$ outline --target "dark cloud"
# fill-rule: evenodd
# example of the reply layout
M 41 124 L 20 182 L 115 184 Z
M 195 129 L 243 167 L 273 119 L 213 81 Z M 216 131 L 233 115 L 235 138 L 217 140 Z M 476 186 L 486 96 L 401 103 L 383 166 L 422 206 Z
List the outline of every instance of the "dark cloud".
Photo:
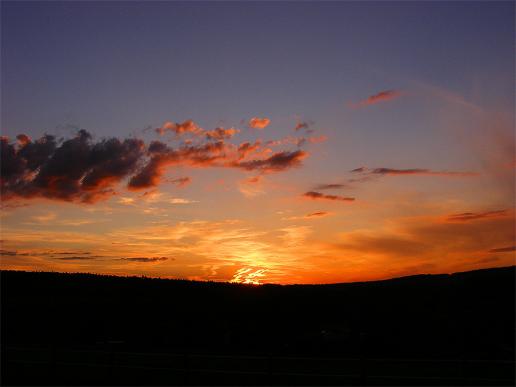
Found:
M 1 202 L 16 199 L 44 198 L 74 202 L 92 203 L 116 194 L 115 188 L 122 180 L 127 180 L 129 189 L 135 190 L 155 187 L 160 183 L 166 167 L 175 166 L 237 168 L 250 171 L 255 170 L 263 173 L 283 171 L 301 165 L 301 161 L 309 154 L 301 150 L 279 152 L 269 155 L 270 149 L 264 148 L 259 140 L 254 143 L 247 142 L 236 145 L 224 141 L 239 130 L 217 128 L 193 141 L 185 141 L 177 147 L 173 147 L 161 141 L 153 141 L 147 146 L 142 140 L 134 138 L 123 139 L 111 138 L 95 141 L 87 130 L 79 130 L 74 138 L 57 140 L 54 136 L 46 135 L 34 141 L 26 135 L 19 135 L 17 142 L 12 143 L 5 137 L 1 137 Z M 163 127 L 176 133 L 198 133 L 201 129 L 191 121 L 186 121 L 181 124 L 166 123 Z M 190 182 L 190 178 L 182 177 L 167 180 L 182 187 Z
M 506 246 L 508 247 L 494 248 L 489 250 L 490 253 L 498 253 L 511 252 L 516 251 L 516 246 Z
M 319 211 L 317 212 L 316 212 L 305 215 L 305 218 L 324 217 L 327 216 L 331 213 L 323 211 Z
M 497 210 L 495 211 L 478 212 L 476 213 L 470 212 L 454 214 L 448 216 L 447 219 L 448 221 L 457 222 L 467 222 L 481 219 L 499 217 L 503 217 L 509 215 L 507 210 Z
M 305 193 L 304 192 L 303 196 L 311 199 L 318 200 L 322 200 L 343 201 L 353 201 L 356 199 L 352 197 L 346 197 L 335 195 L 328 195 L 318 192 L 314 191 L 310 191 Z
M 265 159 L 260 159 L 238 162 L 234 163 L 233 166 L 247 170 L 259 170 L 265 172 L 275 172 L 284 170 L 301 165 L 301 160 L 307 156 L 307 152 L 300 150 L 295 151 L 285 151 L 276 153 Z
M 162 261 L 169 260 L 169 259 L 173 260 L 173 259 L 166 257 L 132 257 L 130 258 L 120 258 L 120 260 L 125 261 L 137 262 L 141 262 L 145 263 Z
M 58 143 L 53 136 L 46 135 L 35 142 L 28 142 L 17 147 L 2 139 L 2 169 L 1 180 L 2 200 L 7 200 L 18 197 L 27 198 L 41 197 L 69 201 L 92 202 L 113 193 L 112 187 L 117 183 L 136 169 L 138 162 L 144 153 L 144 142 L 136 139 L 128 139 L 121 141 L 115 138 L 107 139 L 94 143 L 90 134 L 84 130 L 80 130 L 74 138 Z
M 386 90 L 370 96 L 363 100 L 358 102 L 359 103 L 350 104 L 350 107 L 357 108 L 375 104 L 392 100 L 401 96 L 402 92 L 398 90 Z
M 90 255 L 93 253 L 89 252 L 51 252 L 51 254 L 62 255 L 79 255 L 77 254 L 84 255 Z
M 298 122 L 295 127 L 294 130 L 297 131 L 303 129 L 307 129 L 309 128 L 309 124 L 306 122 Z
M 66 256 L 64 257 L 55 257 L 54 259 L 66 261 L 73 261 L 90 260 L 94 260 L 98 257 L 92 256 Z
M 440 176 L 461 177 L 465 177 L 478 176 L 479 174 L 475 172 L 451 171 L 435 171 L 427 169 L 415 168 L 406 169 L 402 169 L 384 168 L 386 167 L 370 169 L 365 167 L 361 167 L 352 170 L 349 172 L 356 173 L 366 174 L 373 175 L 425 175 Z
M 17 251 L 0 250 L 0 256 L 16 256 L 18 255 Z

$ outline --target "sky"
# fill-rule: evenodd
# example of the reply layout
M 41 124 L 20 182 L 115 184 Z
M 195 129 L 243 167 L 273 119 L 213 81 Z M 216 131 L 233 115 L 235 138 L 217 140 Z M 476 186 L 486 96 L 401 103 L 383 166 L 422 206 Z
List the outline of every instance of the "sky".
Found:
M 50 2 L 1 1 L 1 269 L 96 273 L 252 283 L 329 283 L 374 280 L 424 273 L 447 273 L 515 264 L 514 2 L 346 2 Z

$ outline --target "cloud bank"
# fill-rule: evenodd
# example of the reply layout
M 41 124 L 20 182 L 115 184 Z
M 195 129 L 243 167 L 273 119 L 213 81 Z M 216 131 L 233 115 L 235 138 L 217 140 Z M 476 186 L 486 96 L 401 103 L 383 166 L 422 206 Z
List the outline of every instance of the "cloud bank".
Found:
M 234 128 L 226 129 L 218 127 L 211 131 L 205 131 L 197 126 L 192 120 L 180 123 L 167 122 L 157 131 L 161 133 L 167 131 L 173 132 L 177 137 L 187 133 L 196 135 L 194 142 L 190 139 L 183 141 L 177 146 L 172 146 L 162 141 L 153 141 L 147 145 L 143 140 L 135 138 L 120 139 L 111 138 L 95 141 L 90 133 L 85 130 L 79 130 L 75 137 L 68 139 L 58 139 L 51 135 L 45 135 L 33 141 L 28 135 L 18 134 L 16 142 L 11 142 L 5 137 L 1 137 L 1 190 L 3 202 L 16 198 L 32 199 L 41 198 L 74 202 L 93 203 L 116 194 L 115 188 L 123 181 L 127 181 L 127 188 L 131 190 L 145 189 L 155 187 L 161 183 L 167 167 L 175 166 L 205 168 L 209 167 L 230 168 L 267 173 L 281 172 L 299 166 L 309 154 L 303 150 L 283 150 L 274 152 L 260 141 L 235 144 L 227 141 L 240 132 Z M 190 182 L 189 176 L 167 180 L 182 187 Z M 265 125 L 265 118 L 256 125 Z

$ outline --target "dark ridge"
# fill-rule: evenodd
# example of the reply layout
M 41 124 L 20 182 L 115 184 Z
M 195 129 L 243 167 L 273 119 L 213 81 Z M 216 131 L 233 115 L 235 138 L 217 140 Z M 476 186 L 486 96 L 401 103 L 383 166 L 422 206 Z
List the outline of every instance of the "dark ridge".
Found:
M 419 275 L 380 281 L 323 285 L 265 285 L 261 286 L 134 277 L 120 277 L 77 273 L 73 274 L 38 272 L 1 271 L 1 282 L 3 378 L 10 383 L 55 384 L 106 384 L 104 379 L 87 380 L 87 372 L 74 373 L 71 379 L 52 378 L 39 375 L 39 379 L 26 381 L 29 373 L 17 370 L 11 348 L 30 348 L 39 351 L 61 354 L 65 362 L 71 351 L 99 351 L 103 353 L 170 354 L 222 356 L 309 357 L 314 362 L 328 358 L 387 359 L 420 359 L 438 361 L 492 361 L 508 363 L 512 375 L 508 380 L 514 385 L 515 309 L 515 266 L 441 275 Z M 145 378 L 136 384 L 170 384 L 164 378 L 151 383 Z M 117 381 L 122 384 L 134 384 L 136 379 L 124 379 L 123 374 Z M 215 379 L 201 379 L 198 384 L 213 384 Z M 285 376 L 285 384 L 301 384 Z M 486 370 L 494 378 L 500 372 Z M 320 379 L 312 384 L 321 385 Z M 403 384 L 398 378 L 396 384 Z

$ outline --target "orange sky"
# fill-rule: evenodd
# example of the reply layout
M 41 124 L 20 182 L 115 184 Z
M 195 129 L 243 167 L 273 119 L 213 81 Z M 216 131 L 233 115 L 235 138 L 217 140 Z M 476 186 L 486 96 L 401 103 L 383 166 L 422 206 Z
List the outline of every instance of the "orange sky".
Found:
M 2 3 L 2 82 L 1 269 L 100 273 L 254 283 L 329 283 L 380 279 L 421 273 L 444 273 L 515 264 L 514 11 L 513 3 L 408 6 L 399 4 L 335 2 L 322 6 L 314 2 L 284 3 L 177 3 L 113 2 L 100 7 L 87 3 L 54 3 L 43 6 L 26 3 Z

